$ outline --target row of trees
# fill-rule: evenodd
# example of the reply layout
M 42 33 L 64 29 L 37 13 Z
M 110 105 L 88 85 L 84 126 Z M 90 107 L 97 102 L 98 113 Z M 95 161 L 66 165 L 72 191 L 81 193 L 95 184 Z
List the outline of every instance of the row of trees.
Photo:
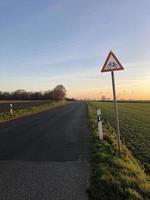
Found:
M 24 90 L 20 89 L 22 90 L 17 90 L 13 92 L 0 92 L 0 100 L 62 100 L 66 98 L 66 92 L 67 92 L 64 86 L 62 85 L 57 85 L 53 90 L 49 90 L 45 92 L 28 92 Z

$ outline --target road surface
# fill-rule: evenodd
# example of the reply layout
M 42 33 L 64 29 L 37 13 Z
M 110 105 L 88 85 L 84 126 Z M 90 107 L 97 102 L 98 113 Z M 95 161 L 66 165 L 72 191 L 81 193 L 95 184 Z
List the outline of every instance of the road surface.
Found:
M 51 110 L 28 117 L 17 119 L 6 123 L 0 124 L 0 200 L 87 200 L 88 198 L 86 192 L 88 185 L 89 172 L 88 155 L 88 130 L 87 107 L 84 102 L 75 102 Z

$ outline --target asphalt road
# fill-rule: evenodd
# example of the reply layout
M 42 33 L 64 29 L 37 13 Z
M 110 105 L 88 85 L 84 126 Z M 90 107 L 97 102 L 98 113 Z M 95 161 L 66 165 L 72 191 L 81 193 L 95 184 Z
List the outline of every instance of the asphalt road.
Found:
M 86 192 L 88 185 L 89 174 L 88 153 L 88 136 L 89 132 L 88 130 L 87 107 L 84 102 L 75 102 L 70 104 L 28 117 L 17 119 L 6 123 L 0 124 L 0 200 L 87 200 L 88 198 Z

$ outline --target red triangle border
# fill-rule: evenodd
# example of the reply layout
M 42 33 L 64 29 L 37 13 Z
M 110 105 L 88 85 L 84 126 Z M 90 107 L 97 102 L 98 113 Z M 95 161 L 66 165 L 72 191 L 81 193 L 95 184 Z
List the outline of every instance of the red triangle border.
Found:
M 102 68 L 101 72 L 108 72 L 113 71 L 124 70 L 124 68 L 118 59 L 112 51 L 110 51 L 104 64 Z M 106 70 L 105 68 L 108 61 L 111 55 L 113 56 L 116 61 L 119 65 L 120 68 L 116 69 L 111 69 L 113 70 L 110 69 Z

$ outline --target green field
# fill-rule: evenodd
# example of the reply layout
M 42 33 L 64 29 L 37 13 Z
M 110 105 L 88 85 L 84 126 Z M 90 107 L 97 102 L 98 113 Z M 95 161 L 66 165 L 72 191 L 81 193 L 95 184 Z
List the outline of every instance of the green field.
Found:
M 49 102 L 45 101 L 41 101 L 40 103 L 36 101 L 18 101 L 12 102 L 8 101 L 0 102 L 0 123 L 1 123 L 15 119 L 21 117 L 32 115 L 36 113 L 42 112 L 59 106 L 63 105 L 67 103 L 67 101 L 63 100 L 65 101 L 53 101 Z M 13 103 L 13 114 L 11 115 L 9 111 L 9 104 L 12 103 Z M 6 105 L 6 104 L 8 104 L 7 108 Z
M 117 143 L 116 138 L 116 134 L 114 128 L 106 121 L 110 120 L 112 125 L 114 124 L 112 118 L 113 120 L 113 115 L 112 108 L 110 103 L 98 103 L 88 102 L 89 127 L 90 129 L 90 144 L 91 166 L 90 185 L 88 191 L 91 200 L 150 200 L 150 176 L 144 172 L 144 168 L 143 168 L 138 160 L 134 158 L 130 150 L 122 143 L 121 154 L 118 151 Z M 96 110 L 98 107 L 102 108 L 105 120 L 103 122 L 104 139 L 105 140 L 101 141 L 98 136 Z M 134 143 L 138 142 L 136 139 Z M 108 116 L 108 118 L 105 117 Z M 128 136 L 129 139 L 129 133 Z
M 127 147 L 131 150 L 133 154 L 137 159 L 141 161 L 142 164 L 145 168 L 147 173 L 150 173 L 150 103 L 137 103 L 133 102 L 135 103 L 118 103 L 119 117 L 120 120 L 121 134 L 122 143 L 125 143 Z M 112 102 L 90 102 L 89 104 L 93 106 L 91 107 L 97 108 L 101 108 L 104 121 L 105 122 L 109 122 L 111 126 L 115 127 L 114 118 L 114 113 L 113 106 Z

